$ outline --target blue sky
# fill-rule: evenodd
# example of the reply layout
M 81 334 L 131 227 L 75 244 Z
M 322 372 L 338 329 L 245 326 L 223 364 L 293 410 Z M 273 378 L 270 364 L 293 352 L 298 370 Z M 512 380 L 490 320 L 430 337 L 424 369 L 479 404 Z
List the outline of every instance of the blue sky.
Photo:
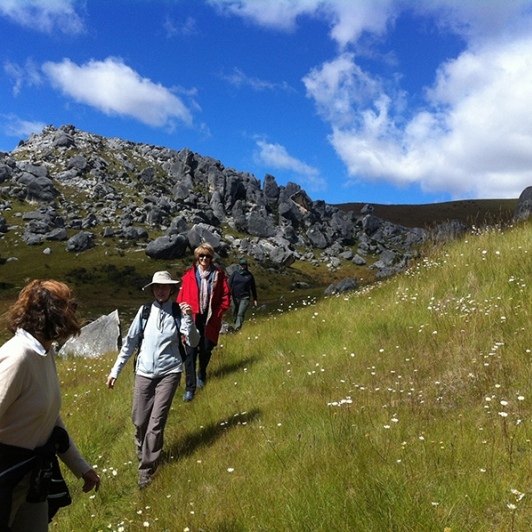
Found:
M 532 0 L 56 0 L 0 0 L 0 151 L 9 151 L 33 132 L 39 133 L 45 125 L 69 124 L 98 135 L 191 151 L 220 160 L 224 166 L 255 175 L 261 181 L 268 172 L 280 183 L 298 182 L 311 198 L 331 203 L 360 202 L 395 204 L 419 204 L 463 199 L 516 198 L 532 181 Z

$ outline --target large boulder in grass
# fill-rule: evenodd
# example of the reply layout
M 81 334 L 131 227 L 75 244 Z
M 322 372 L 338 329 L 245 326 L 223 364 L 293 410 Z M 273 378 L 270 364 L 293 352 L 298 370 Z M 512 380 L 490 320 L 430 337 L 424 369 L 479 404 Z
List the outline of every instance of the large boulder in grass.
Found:
M 151 258 L 156 259 L 172 260 L 185 257 L 188 244 L 188 240 L 182 235 L 169 235 L 157 238 L 148 244 L 145 250 L 146 255 Z
M 146 240 L 149 236 L 148 231 L 143 227 L 139 227 L 129 226 L 122 229 L 122 234 L 123 238 L 130 240 Z
M 118 310 L 114 310 L 111 314 L 101 317 L 82 328 L 79 336 L 69 338 L 59 351 L 59 356 L 73 356 L 91 358 L 96 358 L 111 352 L 117 352 L 121 347 L 121 331 Z
M 276 229 L 272 221 L 265 212 L 266 211 L 255 209 L 247 216 L 247 230 L 251 235 L 263 238 L 273 237 L 276 233 Z
M 56 197 L 60 195 L 59 191 L 55 187 L 52 180 L 50 178 L 42 176 L 33 177 L 26 182 L 27 189 L 26 198 L 27 201 L 34 201 L 40 203 L 45 203 L 53 201 Z
M 526 220 L 529 218 L 532 212 L 532 186 L 528 186 L 530 187 L 525 188 L 519 197 L 517 205 L 514 212 L 514 221 L 518 222 Z
M 450 220 L 442 223 L 438 225 L 431 230 L 431 235 L 433 239 L 437 242 L 447 243 L 458 238 L 463 235 L 467 232 L 467 225 L 463 222 L 459 220 Z
M 325 249 L 330 243 L 322 225 L 318 224 L 313 224 L 307 231 L 306 235 L 311 243 L 313 247 L 320 249 Z
M 221 242 L 221 238 L 218 234 L 214 232 L 214 227 L 203 223 L 198 223 L 185 233 L 190 249 L 195 250 L 201 243 L 207 243 L 211 245 L 215 251 L 219 250 Z
M 272 262 L 277 265 L 286 268 L 292 265 L 296 260 L 295 253 L 291 250 L 287 248 L 281 247 L 275 247 L 271 250 L 269 258 Z
M 357 286 L 357 279 L 347 278 L 337 283 L 331 284 L 324 292 L 324 296 L 329 296 L 349 291 L 356 290 Z
M 66 246 L 66 250 L 70 252 L 81 252 L 89 249 L 94 247 L 94 234 L 86 231 L 82 231 L 70 238 L 67 242 Z
M 9 165 L 1 163 L 0 164 L 0 183 L 6 182 L 7 181 L 11 178 L 12 174 L 12 170 Z
M 45 239 L 51 241 L 64 241 L 68 239 L 68 237 L 67 232 L 65 228 L 56 228 L 51 231 L 45 234 Z

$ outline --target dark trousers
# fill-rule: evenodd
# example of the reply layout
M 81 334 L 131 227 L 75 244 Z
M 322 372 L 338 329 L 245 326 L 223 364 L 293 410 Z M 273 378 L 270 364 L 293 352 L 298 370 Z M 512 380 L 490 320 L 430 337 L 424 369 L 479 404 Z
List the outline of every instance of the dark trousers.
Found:
M 205 337 L 205 329 L 206 315 L 197 314 L 195 322 L 200 336 L 200 341 L 197 347 L 193 348 L 187 345 L 186 347 L 185 370 L 185 377 L 186 391 L 195 393 L 197 385 L 197 378 L 205 382 L 207 377 L 207 368 L 211 358 L 212 350 L 216 345 Z M 196 370 L 199 361 L 199 366 L 196 372 Z

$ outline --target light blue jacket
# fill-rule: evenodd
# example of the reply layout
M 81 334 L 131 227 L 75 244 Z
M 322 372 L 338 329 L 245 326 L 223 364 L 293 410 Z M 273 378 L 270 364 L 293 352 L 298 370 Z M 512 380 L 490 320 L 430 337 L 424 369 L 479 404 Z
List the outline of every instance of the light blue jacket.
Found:
M 136 374 L 149 378 L 157 378 L 169 374 L 183 371 L 183 362 L 179 351 L 180 335 L 184 336 L 186 343 L 192 347 L 197 347 L 200 337 L 191 315 L 182 314 L 180 318 L 174 318 L 172 314 L 172 307 L 173 301 L 169 300 L 161 305 L 157 301 L 153 302 L 148 319 L 145 326 L 143 339 L 136 365 Z M 143 307 L 141 305 L 130 327 L 114 366 L 110 372 L 110 376 L 117 378 L 125 364 L 134 353 L 142 336 L 143 323 L 142 314 Z

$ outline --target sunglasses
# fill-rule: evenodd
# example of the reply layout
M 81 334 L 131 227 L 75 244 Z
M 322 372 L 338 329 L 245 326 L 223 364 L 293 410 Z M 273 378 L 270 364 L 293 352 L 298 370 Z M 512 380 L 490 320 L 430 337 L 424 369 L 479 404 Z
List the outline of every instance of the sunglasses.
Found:
M 207 254 L 200 254 L 198 255 L 199 259 L 212 259 L 212 256 L 211 256 Z

